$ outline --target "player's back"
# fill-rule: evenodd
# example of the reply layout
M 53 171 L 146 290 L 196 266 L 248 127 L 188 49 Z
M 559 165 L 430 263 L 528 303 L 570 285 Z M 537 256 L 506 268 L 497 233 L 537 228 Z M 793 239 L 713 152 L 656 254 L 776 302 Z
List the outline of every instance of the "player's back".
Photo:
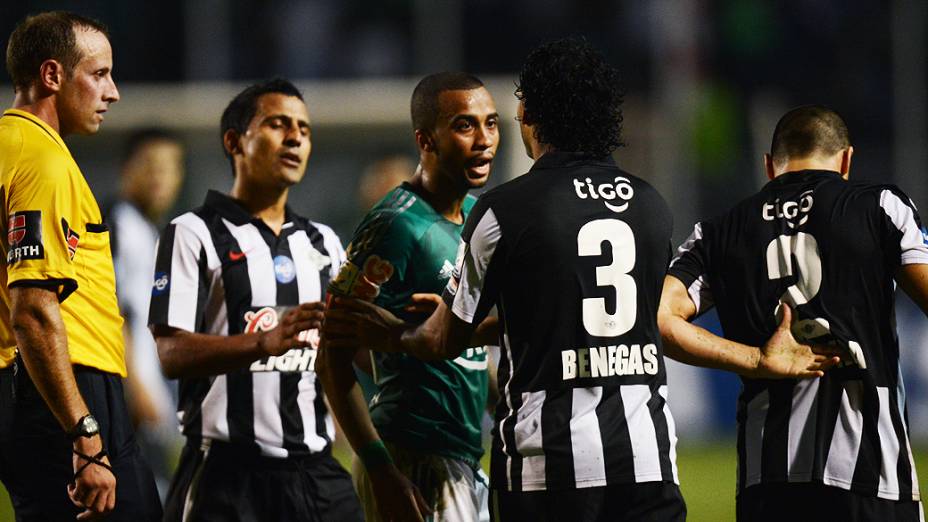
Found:
M 822 379 L 769 381 L 747 379 L 739 404 L 740 455 L 739 482 L 741 489 L 760 482 L 815 481 L 893 500 L 917 497 L 917 487 L 906 435 L 904 397 L 899 372 L 899 353 L 893 313 L 894 273 L 907 259 L 928 262 L 928 255 L 916 214 L 908 198 L 895 187 L 843 180 L 836 172 L 803 171 L 784 174 L 722 216 L 700 223 L 670 270 L 686 284 L 701 313 L 715 303 L 726 337 L 759 347 L 776 330 L 778 303 L 786 302 L 795 310 L 792 331 L 799 340 L 842 346 L 846 353 L 841 367 L 829 371 Z
M 675 480 L 673 423 L 664 404 L 666 380 L 656 316 L 662 282 L 669 259 L 671 217 L 665 202 L 648 183 L 617 168 L 611 159 L 593 160 L 574 154 L 550 152 L 540 158 L 530 172 L 481 196 L 473 213 L 482 213 L 464 233 L 467 240 L 480 227 L 499 226 L 500 237 L 487 272 L 485 288 L 497 286 L 499 312 L 504 331 L 499 377 L 502 400 L 497 410 L 492 471 L 494 484 L 508 484 L 510 490 L 565 489 L 599 486 L 609 484 Z

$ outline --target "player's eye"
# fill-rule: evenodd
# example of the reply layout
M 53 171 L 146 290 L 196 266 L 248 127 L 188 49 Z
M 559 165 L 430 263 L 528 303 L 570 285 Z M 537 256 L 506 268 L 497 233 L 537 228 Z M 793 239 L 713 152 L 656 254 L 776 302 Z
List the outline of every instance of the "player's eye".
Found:
M 486 126 L 489 128 L 493 128 L 497 127 L 498 123 L 496 119 L 490 119 L 489 121 L 488 119 Z
M 456 126 L 456 130 L 461 131 L 467 131 L 472 129 L 472 127 L 471 123 L 465 120 L 464 121 L 460 121 Z

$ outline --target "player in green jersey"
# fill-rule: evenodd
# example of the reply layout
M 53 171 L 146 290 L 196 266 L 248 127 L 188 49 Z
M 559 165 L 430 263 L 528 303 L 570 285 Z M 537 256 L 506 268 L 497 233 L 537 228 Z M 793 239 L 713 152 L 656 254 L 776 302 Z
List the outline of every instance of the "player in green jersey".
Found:
M 351 368 L 352 352 L 323 349 L 317 367 L 335 416 L 364 465 L 356 483 L 368 521 L 389 520 L 423 520 L 432 512 L 432 520 L 470 522 L 480 519 L 481 506 L 479 461 L 482 455 L 481 423 L 488 393 L 488 359 L 484 346 L 466 349 L 458 359 L 447 361 L 424 361 L 405 354 L 374 354 L 374 378 L 379 390 L 367 409 Z M 368 299 L 410 322 L 422 322 L 440 298 L 421 295 L 441 293 L 453 271 L 465 219 L 476 200 L 468 191 L 485 185 L 498 144 L 498 115 L 492 98 L 478 78 L 462 73 L 438 73 L 422 79 L 412 94 L 411 113 L 421 162 L 414 178 L 393 190 L 372 209 L 359 226 L 348 249 L 348 260 L 329 289 L 330 293 Z

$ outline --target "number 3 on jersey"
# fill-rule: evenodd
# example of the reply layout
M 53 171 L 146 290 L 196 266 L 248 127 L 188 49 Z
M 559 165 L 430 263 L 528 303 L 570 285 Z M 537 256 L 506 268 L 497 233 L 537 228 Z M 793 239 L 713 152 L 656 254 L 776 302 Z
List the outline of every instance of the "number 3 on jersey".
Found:
M 626 333 L 635 325 L 637 310 L 637 288 L 635 280 L 629 273 L 634 267 L 636 256 L 634 233 L 627 223 L 616 219 L 601 219 L 588 222 L 580 228 L 577 238 L 579 256 L 598 256 L 602 254 L 602 242 L 608 242 L 612 252 L 612 263 L 607 266 L 596 266 L 596 286 L 612 286 L 616 293 L 616 309 L 614 314 L 609 314 L 606 309 L 606 300 L 602 298 L 583 298 L 582 303 L 582 318 L 584 327 L 591 336 L 613 337 Z

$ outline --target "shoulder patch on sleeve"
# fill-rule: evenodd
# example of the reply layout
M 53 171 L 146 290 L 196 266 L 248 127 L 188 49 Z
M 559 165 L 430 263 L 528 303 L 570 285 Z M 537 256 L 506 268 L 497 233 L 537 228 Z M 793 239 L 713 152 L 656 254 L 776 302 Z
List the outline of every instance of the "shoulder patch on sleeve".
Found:
M 8 239 L 9 249 L 7 253 L 7 263 L 11 264 L 26 260 L 44 259 L 44 248 L 42 234 L 41 210 L 28 210 L 15 212 L 9 214 L 8 229 Z
M 80 240 L 79 234 L 72 229 L 64 218 L 61 219 L 62 230 L 65 238 L 70 259 L 73 259 L 77 251 Z

